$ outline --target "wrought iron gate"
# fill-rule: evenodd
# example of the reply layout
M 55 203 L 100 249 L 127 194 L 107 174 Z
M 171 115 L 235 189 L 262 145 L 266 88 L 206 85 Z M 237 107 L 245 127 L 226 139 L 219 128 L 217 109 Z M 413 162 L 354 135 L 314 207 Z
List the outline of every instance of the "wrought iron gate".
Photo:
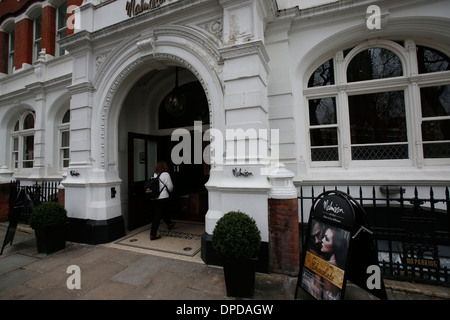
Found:
M 308 220 L 310 205 L 322 192 L 335 189 L 343 191 L 350 195 L 363 206 L 369 219 L 379 253 L 379 264 L 385 277 L 389 278 L 450 285 L 450 195 L 448 187 L 413 187 L 391 186 L 311 186 L 307 187 L 299 186 L 300 232 L 304 236 Z M 439 190 L 439 196 L 435 196 L 436 190 Z

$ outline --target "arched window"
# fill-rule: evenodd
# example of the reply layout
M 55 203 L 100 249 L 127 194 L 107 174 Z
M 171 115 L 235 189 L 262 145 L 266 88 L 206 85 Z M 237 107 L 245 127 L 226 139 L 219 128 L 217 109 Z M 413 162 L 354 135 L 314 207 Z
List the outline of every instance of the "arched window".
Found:
M 70 160 L 70 109 L 65 112 L 63 117 L 59 126 L 59 131 L 60 141 L 59 145 L 60 163 L 60 171 L 62 171 L 69 166 Z
M 34 113 L 28 111 L 23 113 L 15 123 L 11 136 L 11 143 L 12 165 L 15 171 L 19 171 L 23 169 L 33 168 L 34 156 L 34 136 L 35 118 Z
M 304 93 L 308 100 L 309 132 L 312 164 L 320 166 L 337 166 L 357 161 L 374 160 L 395 161 L 400 160 L 421 163 L 433 159 L 450 158 L 450 58 L 438 50 L 409 41 L 392 42 L 380 40 L 378 47 L 369 47 L 365 44 L 336 53 L 335 58 L 325 62 L 311 74 Z M 334 79 L 341 79 L 338 85 Z M 417 65 L 417 70 L 404 68 L 413 68 Z

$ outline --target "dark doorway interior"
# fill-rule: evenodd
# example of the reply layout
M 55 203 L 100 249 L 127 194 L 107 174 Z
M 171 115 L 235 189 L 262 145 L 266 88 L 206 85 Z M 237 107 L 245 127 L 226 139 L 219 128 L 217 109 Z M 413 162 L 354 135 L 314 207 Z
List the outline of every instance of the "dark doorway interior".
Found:
M 145 199 L 144 194 L 144 182 L 152 176 L 157 161 L 165 161 L 168 165 L 174 185 L 174 189 L 171 195 L 172 202 L 171 217 L 178 220 L 195 221 L 204 222 L 204 217 L 208 209 L 208 196 L 205 185 L 209 178 L 209 165 L 204 162 L 195 164 L 191 150 L 194 150 L 194 133 L 191 131 L 191 149 L 185 151 L 190 153 L 191 159 L 190 163 L 175 164 L 172 160 L 171 154 L 173 149 L 180 141 L 171 141 L 170 129 L 185 128 L 190 131 L 195 126 L 195 122 L 201 121 L 202 125 L 208 127 L 210 122 L 208 101 L 202 86 L 198 81 L 191 82 L 178 86 L 178 80 L 174 88 L 162 102 L 158 110 L 158 130 L 156 135 L 146 135 L 138 133 L 128 133 L 128 221 L 129 231 L 145 225 L 151 223 L 151 200 Z M 172 108 L 166 101 L 175 94 L 184 103 L 175 105 L 178 108 Z M 202 142 L 202 151 L 207 146 L 208 142 Z M 174 68 L 174 73 L 180 70 Z

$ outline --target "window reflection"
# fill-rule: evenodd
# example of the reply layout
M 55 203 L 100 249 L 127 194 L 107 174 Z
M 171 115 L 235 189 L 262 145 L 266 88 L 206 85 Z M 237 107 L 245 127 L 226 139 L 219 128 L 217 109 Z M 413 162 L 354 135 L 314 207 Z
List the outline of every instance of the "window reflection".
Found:
M 421 46 L 417 46 L 418 69 L 420 74 L 444 71 L 450 71 L 450 58 L 445 55 L 437 50 Z
M 407 142 L 406 121 L 404 95 L 404 91 L 393 91 L 391 92 L 386 92 L 352 96 L 349 97 L 349 107 L 351 130 L 351 138 L 352 144 L 382 143 L 401 142 Z
M 23 124 L 23 129 L 25 130 L 34 128 L 34 116 L 32 114 L 28 114 L 25 118 Z
M 363 51 L 356 55 L 349 64 L 347 71 L 347 78 L 348 82 L 364 81 L 403 76 L 403 71 L 402 64 L 398 56 L 391 51 L 383 48 L 372 48 Z
M 336 118 L 336 98 L 323 98 L 321 99 L 315 99 L 309 100 L 309 107 L 310 125 L 318 125 L 335 124 L 337 123 Z
M 421 88 L 421 93 L 422 115 L 424 117 L 450 116 L 450 85 L 444 85 L 446 86 L 441 86 Z
M 333 59 L 330 59 L 319 67 L 315 71 L 310 78 L 308 83 L 308 87 L 318 87 L 322 86 L 333 85 L 335 84 L 334 75 L 334 68 Z

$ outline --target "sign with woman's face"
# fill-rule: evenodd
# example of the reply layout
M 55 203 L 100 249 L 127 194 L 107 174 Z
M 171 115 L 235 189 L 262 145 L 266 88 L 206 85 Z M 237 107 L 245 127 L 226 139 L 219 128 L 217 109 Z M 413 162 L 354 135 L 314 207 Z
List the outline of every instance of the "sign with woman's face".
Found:
M 338 300 L 343 298 L 346 279 L 350 279 L 353 283 L 369 291 L 381 299 L 388 299 L 383 285 L 379 290 L 374 291 L 364 286 L 367 282 L 365 280 L 367 267 L 378 264 L 378 254 L 374 248 L 370 230 L 358 223 L 366 220 L 364 210 L 348 195 L 339 191 L 328 191 L 319 196 L 311 209 L 311 214 L 309 222 L 308 236 L 305 245 L 298 285 L 318 300 Z M 366 230 L 370 233 L 361 235 L 360 230 Z
M 302 277 L 302 287 L 313 296 L 317 299 L 335 300 L 340 299 L 344 284 L 344 278 L 348 251 L 350 240 L 350 232 L 333 226 L 333 225 L 312 218 L 310 236 L 306 245 L 307 246 Z

